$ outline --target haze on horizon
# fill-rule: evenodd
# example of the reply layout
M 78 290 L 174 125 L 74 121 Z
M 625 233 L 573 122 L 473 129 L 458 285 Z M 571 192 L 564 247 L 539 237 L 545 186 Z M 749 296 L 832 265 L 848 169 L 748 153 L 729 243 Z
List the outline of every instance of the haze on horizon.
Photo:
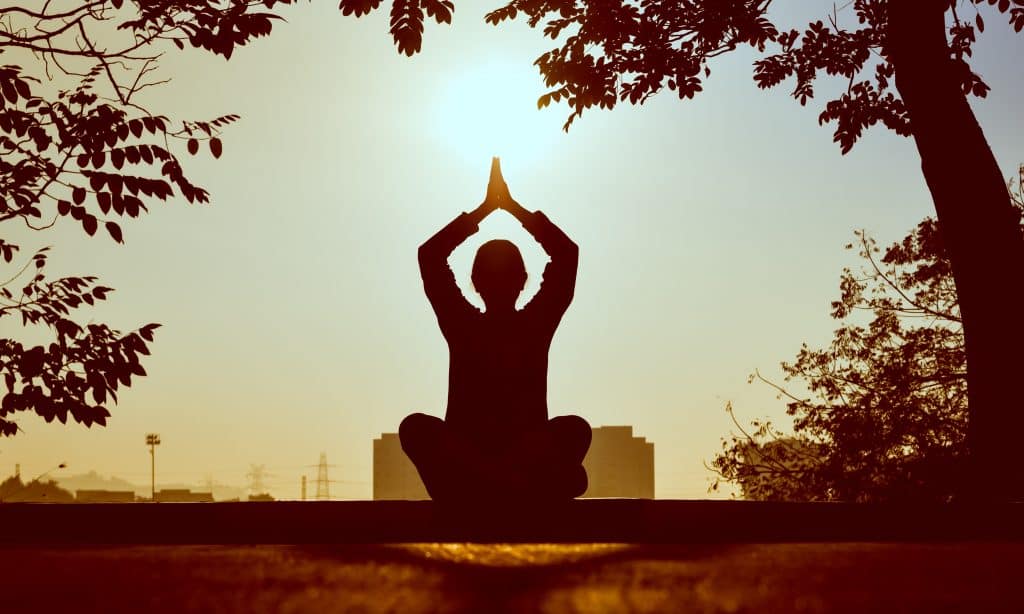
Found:
M 548 402 L 553 414 L 577 413 L 596 426 L 626 424 L 655 444 L 657 497 L 705 499 L 711 474 L 704 468 L 732 426 L 723 408 L 730 399 L 740 420 L 768 416 L 785 427 L 784 405 L 769 387 L 746 383 L 753 369 L 780 380 L 779 361 L 791 359 L 802 342 L 825 344 L 835 324 L 827 316 L 842 267 L 857 263 L 843 247 L 860 227 L 887 246 L 933 211 L 913 142 L 876 127 L 845 158 L 817 119 L 820 103 L 800 107 L 782 88 L 759 92 L 751 77 L 752 54 L 740 51 L 717 60 L 702 95 L 682 103 L 668 92 L 641 107 L 589 112 L 564 134 L 565 106 L 535 110 L 543 85 L 531 62 L 552 44 L 519 22 L 496 29 L 483 23 L 484 6 L 458 4 L 452 28 L 427 26 L 423 53 L 410 60 L 394 51 L 383 14 L 347 19 L 331 4 L 291 7 L 273 33 L 225 61 L 189 51 L 167 55 L 162 71 L 175 81 L 149 91 L 153 107 L 178 119 L 205 119 L 231 112 L 243 117 L 224 132 L 224 155 L 216 161 L 206 152 L 183 161 L 192 178 L 211 192 L 212 206 L 163 205 L 124 227 L 126 245 L 86 236 L 72 224 L 21 236 L 23 255 L 52 244 L 50 275 L 94 274 L 118 291 L 94 315 L 126 331 L 152 321 L 163 324 L 144 366 L 149 374 L 123 393 L 106 429 L 46 423 L 34 416 L 18 415 L 23 434 L 0 440 L 0 477 L 12 473 L 17 462 L 27 478 L 67 461 L 66 475 L 94 471 L 148 484 L 149 458 L 143 435 L 158 431 L 157 482 L 244 484 L 250 464 L 267 465 L 271 495 L 296 499 L 302 473 L 314 480 L 319 453 L 327 452 L 335 498 L 370 498 L 371 441 L 413 411 L 443 415 L 448 353 L 420 284 L 415 250 L 435 229 L 483 199 L 490 156 L 499 154 L 513 196 L 525 206 L 550 213 L 581 248 L 576 294 L 551 347 Z M 1023 161 L 1021 41 L 998 19 L 977 46 L 977 68 L 994 90 L 972 104 L 1006 177 Z M 533 295 L 544 260 L 541 250 L 516 223 L 499 213 L 455 253 L 451 263 L 469 300 L 469 265 L 478 244 L 493 237 L 511 238 L 523 251 L 530 275 L 524 299 Z M 823 17 L 833 4 L 809 1 L 778 21 L 798 25 Z M 836 84 L 822 81 L 818 101 Z

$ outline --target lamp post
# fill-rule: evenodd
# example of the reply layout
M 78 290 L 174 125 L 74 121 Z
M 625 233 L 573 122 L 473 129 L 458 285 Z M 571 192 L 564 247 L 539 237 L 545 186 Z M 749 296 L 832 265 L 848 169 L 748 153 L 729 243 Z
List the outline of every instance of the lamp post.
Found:
M 37 482 L 43 477 L 59 469 L 63 469 L 67 467 L 67 465 L 65 462 L 61 462 L 56 466 L 40 474 L 28 482 Z
M 155 502 L 155 447 L 161 443 L 159 434 L 153 433 L 146 434 L 146 445 L 148 445 L 150 449 L 151 459 L 151 500 Z

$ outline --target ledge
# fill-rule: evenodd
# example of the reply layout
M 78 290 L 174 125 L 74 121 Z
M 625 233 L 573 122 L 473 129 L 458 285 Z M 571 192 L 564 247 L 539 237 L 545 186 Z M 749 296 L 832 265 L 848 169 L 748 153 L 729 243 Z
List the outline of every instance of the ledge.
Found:
M 733 501 L 590 499 L 543 507 L 504 506 L 448 508 L 430 501 L 248 502 L 237 503 L 32 504 L 28 503 L 0 504 L 0 544 L 260 544 L 456 542 L 510 542 L 733 543 L 872 541 L 900 542 L 987 540 L 1024 541 L 1024 503 L 984 504 L 912 504 L 786 503 Z

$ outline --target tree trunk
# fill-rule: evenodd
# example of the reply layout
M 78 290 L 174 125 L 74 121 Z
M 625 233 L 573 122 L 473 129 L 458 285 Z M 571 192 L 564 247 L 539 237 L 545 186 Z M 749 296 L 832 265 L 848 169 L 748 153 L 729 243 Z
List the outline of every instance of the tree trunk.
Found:
M 946 39 L 945 14 L 949 0 L 889 0 L 888 46 L 895 69 L 896 85 L 908 109 L 912 131 L 921 159 L 923 173 L 932 196 L 944 242 L 951 261 L 963 321 L 968 368 L 969 462 L 962 476 L 965 495 L 990 499 L 1024 499 L 1024 469 L 1019 441 L 1024 434 L 1024 413 L 1020 400 L 1024 378 L 1024 322 L 1021 317 L 1024 306 L 1024 240 L 1001 171 L 962 90 Z

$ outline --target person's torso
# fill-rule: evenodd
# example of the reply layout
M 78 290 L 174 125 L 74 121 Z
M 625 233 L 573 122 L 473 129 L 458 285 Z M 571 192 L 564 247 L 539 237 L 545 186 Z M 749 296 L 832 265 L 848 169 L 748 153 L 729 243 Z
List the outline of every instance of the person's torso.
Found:
M 546 395 L 548 352 L 554 331 L 545 326 L 526 309 L 503 316 L 476 315 L 448 335 L 450 357 L 448 403 L 446 419 L 455 428 L 481 434 L 513 433 L 541 426 L 547 419 Z

